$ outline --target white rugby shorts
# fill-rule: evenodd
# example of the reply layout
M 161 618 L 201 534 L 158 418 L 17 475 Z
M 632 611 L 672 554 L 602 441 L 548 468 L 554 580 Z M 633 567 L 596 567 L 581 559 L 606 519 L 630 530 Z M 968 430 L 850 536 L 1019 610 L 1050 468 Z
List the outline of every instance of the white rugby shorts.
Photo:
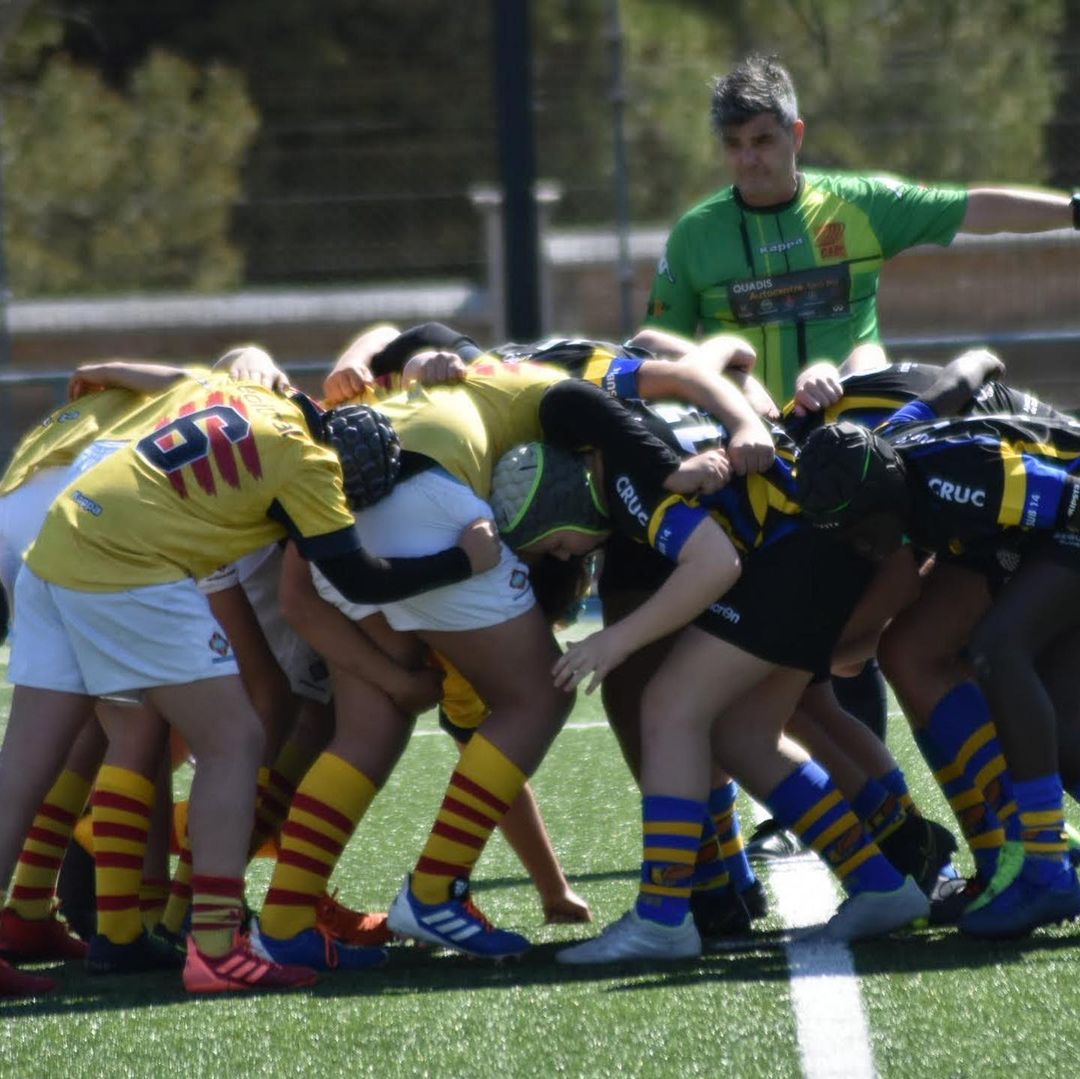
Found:
M 393 628 L 400 631 L 421 630 L 458 631 L 485 628 L 508 621 L 531 609 L 535 604 L 526 567 L 504 543 L 498 566 L 459 583 L 438 588 L 404 600 L 378 605 L 354 604 L 339 593 L 313 564 L 312 573 L 319 594 L 356 622 L 380 610 Z M 379 557 L 413 557 L 433 554 L 454 546 L 463 528 L 475 519 L 493 516 L 491 508 L 467 486 L 440 468 L 432 468 L 398 484 L 386 498 L 355 516 L 364 550 Z
M 9 679 L 15 685 L 100 696 L 129 696 L 142 689 L 239 674 L 229 641 L 210 612 L 207 602 L 191 579 L 116 592 L 81 592 L 46 582 L 24 565 L 16 581 L 15 604 L 20 614 L 13 624 Z

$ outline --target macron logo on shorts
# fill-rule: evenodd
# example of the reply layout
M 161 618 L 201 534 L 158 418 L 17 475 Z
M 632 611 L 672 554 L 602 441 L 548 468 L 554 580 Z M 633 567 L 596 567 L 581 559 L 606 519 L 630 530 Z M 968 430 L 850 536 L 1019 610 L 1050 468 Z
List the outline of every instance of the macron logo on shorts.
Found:
M 736 609 L 729 605 L 725 604 L 715 603 L 709 607 L 711 612 L 719 616 L 732 624 L 738 624 L 741 620 L 741 615 Z

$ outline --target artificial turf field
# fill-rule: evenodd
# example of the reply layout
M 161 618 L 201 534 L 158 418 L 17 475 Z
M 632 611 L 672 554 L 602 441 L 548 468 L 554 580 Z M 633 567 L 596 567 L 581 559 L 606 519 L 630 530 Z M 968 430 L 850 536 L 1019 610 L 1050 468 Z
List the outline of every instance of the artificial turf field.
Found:
M 552 962 L 557 947 L 584 934 L 582 926 L 543 927 L 536 896 L 508 847 L 496 836 L 475 873 L 474 896 L 495 923 L 529 934 L 536 948 L 518 964 L 497 966 L 396 945 L 384 970 L 328 975 L 313 989 L 288 995 L 191 998 L 183 992 L 177 974 L 89 979 L 76 963 L 55 970 L 59 992 L 39 1000 L 0 1002 L 0 1076 L 420 1076 L 445 1077 L 648 1076 L 771 1077 L 873 1074 L 885 1077 L 1070 1077 L 1080 1074 L 1080 926 L 1042 931 L 1025 943 L 992 946 L 965 940 L 951 930 L 915 931 L 851 949 L 866 1018 L 868 1048 L 842 1023 L 825 1048 L 800 1049 L 798 1010 L 785 943 L 792 936 L 775 913 L 751 937 L 689 962 L 595 970 L 566 969 Z M 589 901 L 600 925 L 618 917 L 633 901 L 639 853 L 638 796 L 594 699 L 584 697 L 533 782 L 550 831 L 576 890 Z M 348 847 L 333 883 L 351 906 L 384 910 L 417 856 L 456 757 L 449 739 L 425 715 L 401 764 Z M 892 717 L 889 738 L 924 812 L 947 821 L 947 811 L 915 753 L 901 717 Z M 839 984 L 834 953 L 799 982 L 820 1007 Z M 257 906 L 269 877 L 269 862 L 255 862 L 249 878 L 249 900 Z M 784 870 L 789 883 L 817 871 L 808 863 Z M 6 717 L 10 688 L 0 689 L 0 717 Z M 743 817 L 748 831 L 754 810 L 744 802 Z

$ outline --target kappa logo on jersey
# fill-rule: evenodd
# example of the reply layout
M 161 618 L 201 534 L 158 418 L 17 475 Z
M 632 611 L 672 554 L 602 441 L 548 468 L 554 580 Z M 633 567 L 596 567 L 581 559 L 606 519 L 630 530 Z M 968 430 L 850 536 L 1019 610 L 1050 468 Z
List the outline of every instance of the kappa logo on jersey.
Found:
M 616 481 L 615 485 L 617 493 L 631 515 L 644 527 L 648 527 L 648 517 L 632 483 L 626 476 L 620 476 Z
M 804 238 L 800 236 L 789 240 L 776 242 L 765 245 L 758 248 L 758 253 L 763 254 L 776 254 L 785 252 L 804 243 Z
M 825 258 L 847 258 L 845 239 L 845 223 L 840 221 L 831 221 L 826 223 L 815 233 L 815 241 L 820 257 Z
M 986 493 L 984 489 L 954 483 L 939 477 L 932 477 L 929 481 L 928 486 L 931 492 L 937 497 L 944 501 L 959 505 L 969 504 L 979 508 L 984 508 L 986 504 Z
M 657 268 L 657 276 L 661 275 L 665 277 L 673 284 L 675 283 L 675 277 L 670 267 L 666 251 L 659 260 Z
M 240 465 L 252 478 L 262 478 L 262 467 L 246 407 L 239 397 L 229 397 L 227 404 L 223 393 L 217 392 L 207 397 L 207 407 L 197 410 L 194 402 L 183 405 L 176 420 L 163 419 L 154 433 L 143 438 L 136 445 L 136 450 L 149 464 L 165 473 L 181 498 L 188 498 L 188 486 L 182 470 L 190 466 L 192 476 L 199 487 L 209 495 L 217 494 L 216 474 L 231 488 L 240 488 Z

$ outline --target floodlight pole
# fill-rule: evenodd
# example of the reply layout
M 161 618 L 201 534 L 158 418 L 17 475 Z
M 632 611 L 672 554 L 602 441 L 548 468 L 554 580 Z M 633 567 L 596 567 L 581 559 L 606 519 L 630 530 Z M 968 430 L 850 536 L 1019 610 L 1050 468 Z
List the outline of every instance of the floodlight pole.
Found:
M 623 42 L 619 0 L 610 0 L 608 37 L 611 57 L 611 90 L 614 180 L 617 250 L 617 276 L 620 300 L 620 327 L 622 340 L 627 339 L 635 332 L 637 320 L 633 308 L 634 271 L 629 249 L 630 223 L 630 194 L 624 119 L 627 100 L 624 81 Z
M 505 326 L 510 338 L 522 341 L 534 340 L 541 334 L 538 221 L 535 198 L 536 164 L 531 77 L 530 0 L 492 0 L 494 31 L 493 38 L 499 169 L 504 202 L 503 230 L 505 269 Z

